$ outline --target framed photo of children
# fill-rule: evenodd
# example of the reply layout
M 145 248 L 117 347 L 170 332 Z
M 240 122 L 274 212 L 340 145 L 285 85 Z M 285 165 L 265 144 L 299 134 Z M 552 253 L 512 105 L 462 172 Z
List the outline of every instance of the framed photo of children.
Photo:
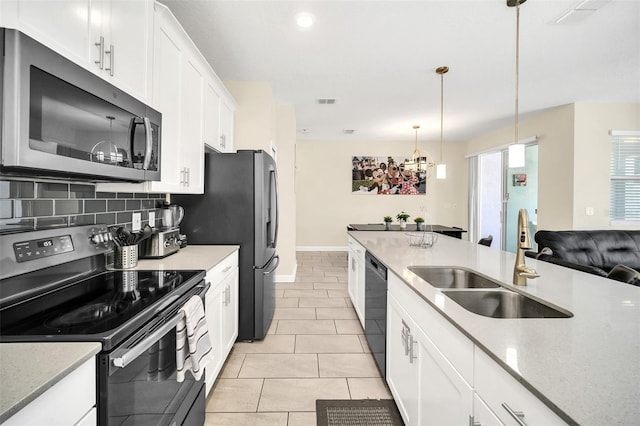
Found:
M 418 173 L 405 167 L 405 163 L 411 160 L 401 156 L 352 156 L 352 193 L 356 194 L 371 195 L 418 195 L 426 193 L 426 173 Z

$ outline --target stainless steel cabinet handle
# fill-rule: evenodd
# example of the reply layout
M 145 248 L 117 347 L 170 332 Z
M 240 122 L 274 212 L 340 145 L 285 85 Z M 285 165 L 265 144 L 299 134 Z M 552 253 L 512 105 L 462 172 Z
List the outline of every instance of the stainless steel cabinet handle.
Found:
M 138 344 L 121 355 L 116 357 L 112 355 L 110 356 L 112 364 L 116 367 L 124 368 L 134 360 L 149 349 L 152 346 L 162 337 L 179 323 L 184 317 L 184 312 L 180 311 L 178 314 L 161 327 L 145 338 Z
M 501 405 L 512 417 L 520 426 L 527 426 L 527 424 L 523 420 L 525 416 L 523 412 L 514 410 L 505 402 L 504 401 Z
M 104 37 L 100 35 L 99 42 L 93 44 L 99 48 L 99 59 L 93 62 L 98 65 L 98 66 L 101 71 L 104 67 Z
M 230 286 L 227 286 L 225 289 L 225 306 L 228 306 L 230 303 L 231 302 L 230 297 Z
M 409 351 L 409 363 L 413 363 L 414 360 L 418 358 L 418 356 L 414 354 L 414 345 L 418 342 L 414 341 L 413 337 L 410 333 L 408 337 Z
M 112 76 L 114 75 L 114 45 L 110 45 L 110 50 L 104 52 L 104 53 L 109 55 L 109 67 L 104 70 L 109 71 L 109 75 Z
M 220 145 L 222 148 L 226 148 L 226 137 L 223 133 L 221 136 L 220 134 Z
M 469 426 L 481 426 L 481 424 L 480 422 L 476 422 L 473 416 L 469 416 Z
M 404 349 L 404 354 L 406 357 L 409 353 L 409 349 L 408 347 L 410 334 L 410 330 L 409 328 L 403 320 L 402 322 L 402 326 L 401 337 Z
M 229 266 L 225 267 L 222 272 L 225 273 L 229 271 L 232 267 L 230 264 Z

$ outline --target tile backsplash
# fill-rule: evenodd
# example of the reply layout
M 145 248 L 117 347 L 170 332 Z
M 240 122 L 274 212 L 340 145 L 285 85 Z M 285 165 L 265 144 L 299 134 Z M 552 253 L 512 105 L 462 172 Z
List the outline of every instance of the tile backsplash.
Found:
M 151 226 L 159 226 L 160 211 L 159 207 L 166 198 L 165 194 L 129 193 L 117 192 L 98 192 L 95 184 L 19 179 L 7 179 L 3 177 L 0 180 L 0 233 L 82 225 L 101 224 L 122 226 L 131 229 L 133 212 L 141 212 L 142 226 L 148 223 L 149 211 L 156 211 L 156 223 Z

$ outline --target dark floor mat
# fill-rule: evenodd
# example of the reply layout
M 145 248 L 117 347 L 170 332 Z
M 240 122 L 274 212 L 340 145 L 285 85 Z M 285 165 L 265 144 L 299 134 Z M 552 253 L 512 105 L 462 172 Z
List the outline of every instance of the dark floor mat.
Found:
M 365 399 L 363 400 L 316 400 L 316 406 L 317 426 L 405 426 L 398 411 L 394 401 L 387 399 L 378 400 L 374 399 Z

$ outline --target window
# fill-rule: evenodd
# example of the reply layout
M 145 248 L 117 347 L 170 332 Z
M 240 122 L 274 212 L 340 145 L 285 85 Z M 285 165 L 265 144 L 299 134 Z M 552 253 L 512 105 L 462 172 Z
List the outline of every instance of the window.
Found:
M 612 145 L 610 168 L 611 190 L 610 201 L 610 224 L 640 224 L 640 131 L 611 131 Z

